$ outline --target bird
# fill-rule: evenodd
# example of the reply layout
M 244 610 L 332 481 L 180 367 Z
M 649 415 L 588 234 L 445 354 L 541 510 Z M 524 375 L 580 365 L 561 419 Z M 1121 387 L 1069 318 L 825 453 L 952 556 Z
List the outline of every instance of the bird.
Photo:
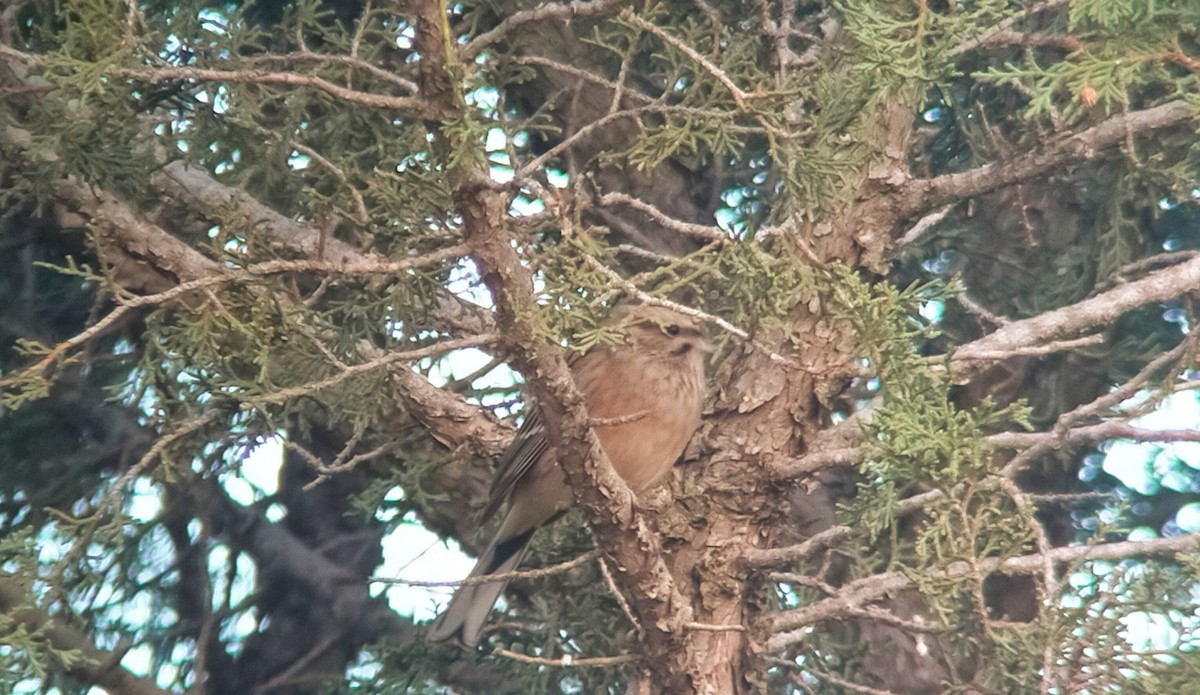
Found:
M 624 339 L 619 344 L 596 346 L 569 361 L 572 377 L 583 398 L 593 429 L 612 466 L 637 496 L 649 491 L 666 478 L 700 424 L 705 391 L 705 359 L 711 349 L 701 320 L 665 306 L 649 304 L 622 304 L 613 311 L 609 320 L 622 329 Z M 499 460 L 489 500 L 479 517 L 482 525 L 507 503 L 507 510 L 493 538 L 467 578 L 510 573 L 520 564 L 534 531 L 564 513 L 573 503 L 571 490 L 551 450 L 537 405 L 532 403 L 516 435 Z M 455 641 L 472 648 L 478 644 L 489 613 L 508 582 L 502 579 L 460 586 L 429 631 L 431 641 Z

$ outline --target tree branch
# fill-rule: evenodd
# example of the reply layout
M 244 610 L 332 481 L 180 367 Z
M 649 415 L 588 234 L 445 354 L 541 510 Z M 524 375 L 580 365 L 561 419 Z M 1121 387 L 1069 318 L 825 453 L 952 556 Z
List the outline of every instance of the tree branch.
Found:
M 694 238 L 705 243 L 714 243 L 724 245 L 732 242 L 732 237 L 718 227 L 695 224 L 673 219 L 669 217 L 656 207 L 626 193 L 614 192 L 600 195 L 597 199 L 597 203 L 603 206 L 612 205 L 625 205 L 646 215 L 665 228 Z
M 258 510 L 236 504 L 214 480 L 198 481 L 179 493 L 196 495 L 193 505 L 202 505 L 213 510 L 214 534 L 226 539 L 232 546 L 246 551 L 254 558 L 261 574 L 280 573 L 309 591 L 313 598 L 326 603 L 341 629 L 348 634 L 358 634 L 367 642 L 373 641 L 385 632 L 388 626 L 401 620 L 386 605 L 381 597 L 371 597 L 366 580 L 306 544 L 281 525 L 270 523 Z
M 767 641 L 768 651 L 777 651 L 804 640 L 808 633 L 807 627 L 821 621 L 841 618 L 848 610 L 860 608 L 885 596 L 913 587 L 912 581 L 901 572 L 888 572 L 854 581 L 842 588 L 837 595 L 803 607 L 776 614 L 768 623 L 773 634 Z M 1149 556 L 1168 556 L 1200 550 L 1200 533 L 1142 541 L 1128 541 L 1085 546 L 1056 547 L 1047 554 L 1049 561 L 1057 564 L 1076 563 L 1098 560 L 1116 561 Z M 1015 575 L 1041 573 L 1048 558 L 1041 553 L 1005 559 L 995 558 L 980 559 L 972 565 L 964 561 L 955 562 L 941 570 L 928 574 L 932 579 L 954 579 L 973 576 L 978 572 Z
M 1072 337 L 1090 329 L 1108 326 L 1125 313 L 1149 304 L 1166 301 L 1193 290 L 1200 285 L 1200 256 L 1176 265 L 1159 270 L 1082 301 L 1026 319 L 1009 323 L 984 337 L 960 347 L 954 354 L 955 361 L 971 361 L 992 353 L 1010 352 Z M 965 374 L 974 368 L 968 365 L 963 368 Z
M 397 260 L 362 252 L 337 239 L 325 239 L 317 229 L 283 216 L 242 191 L 218 182 L 203 170 L 179 161 L 170 163 L 151 179 L 158 193 L 181 202 L 191 210 L 216 217 L 229 214 L 231 209 L 248 216 L 276 253 L 306 259 L 268 261 L 238 270 L 228 269 L 199 253 L 127 204 L 99 188 L 67 178 L 57 182 L 53 192 L 62 205 L 94 226 L 106 252 L 112 281 L 120 287 L 146 296 L 122 300 L 131 307 L 171 301 L 185 301 L 189 291 L 223 284 L 240 276 L 294 271 L 372 273 L 402 272 L 435 257 L 447 261 L 462 254 L 462 246 L 454 245 L 430 255 Z M 406 368 L 391 371 L 410 416 L 428 428 L 431 437 L 453 450 L 465 446 L 474 463 L 445 469 L 448 489 L 484 491 L 486 462 L 498 455 L 512 438 L 512 429 L 487 410 L 434 386 L 422 375 Z M 449 333 L 476 335 L 494 330 L 490 314 L 449 295 L 437 311 L 438 328 Z M 24 157 L 55 156 L 35 150 L 34 141 L 24 129 L 0 127 L 0 144 Z M 436 527 L 469 541 L 470 521 L 458 513 L 440 516 L 431 508 Z
M 1200 286 L 1200 256 L 1194 256 L 1181 263 L 1156 271 L 1085 300 L 1023 320 L 1006 323 L 991 334 L 960 347 L 953 355 L 952 368 L 955 377 L 964 378 L 982 368 L 984 362 L 1019 354 L 1041 354 L 1049 344 L 1057 348 L 1069 348 L 1081 343 L 1070 339 L 1080 333 L 1106 327 L 1126 313 L 1151 303 L 1168 301 Z M 814 443 L 809 454 L 797 460 L 782 461 L 772 468 L 777 479 L 788 479 L 811 473 L 824 468 L 858 464 L 863 455 L 856 447 L 862 434 L 842 424 L 845 441 L 827 446 Z M 1089 437 L 1102 435 L 1103 431 L 1098 424 L 1095 429 L 1080 430 L 1075 439 L 1060 440 L 1057 433 L 1050 442 L 1051 433 L 1013 434 L 995 441 L 995 446 L 1008 446 L 1022 437 L 1029 441 L 1038 438 L 1039 446 L 1049 446 L 1064 442 L 1087 443 Z M 1089 441 L 1123 437 L 1138 439 L 1146 435 L 1128 424 L 1106 423 L 1113 435 Z M 1092 338 L 1083 338 L 1084 345 Z
M 33 605 L 30 589 L 14 576 L 0 576 L 0 615 L 31 632 L 42 634 L 53 651 L 69 651 L 78 653 L 79 660 L 68 666 L 54 660 L 52 667 L 87 684 L 105 689 L 112 695 L 170 695 L 167 691 L 159 689 L 151 679 L 134 675 L 120 665 L 122 653 L 104 651 L 95 647 L 90 637 Z
M 645 630 L 647 644 L 655 654 L 668 654 L 685 648 L 685 624 L 691 620 L 691 610 L 675 586 L 663 558 L 660 540 L 636 506 L 633 493 L 613 468 L 591 429 L 582 397 L 572 379 L 561 349 L 541 339 L 530 322 L 537 312 L 530 272 L 522 263 L 506 232 L 507 198 L 489 186 L 459 182 L 457 196 L 467 238 L 483 278 L 496 303 L 498 322 L 511 345 L 515 366 L 525 375 L 527 386 L 539 404 L 548 437 L 578 502 L 586 509 L 601 548 L 633 588 L 633 601 Z M 662 673 L 663 682 L 677 681 L 684 674 Z M 661 660 L 656 668 L 667 666 Z
M 778 548 L 747 548 L 742 556 L 747 565 L 754 567 L 775 567 L 792 564 L 802 561 L 825 549 L 833 546 L 850 537 L 855 532 L 852 528 L 844 526 L 834 526 L 818 533 L 800 544 Z
M 244 57 L 241 59 L 250 64 L 289 63 L 311 63 L 339 65 L 362 70 L 378 78 L 392 83 L 410 94 L 416 94 L 420 91 L 418 86 L 415 82 L 352 55 L 327 54 L 305 50 L 282 54 L 275 53 Z
M 623 4 L 620 0 L 575 0 L 564 4 L 546 4 L 533 9 L 516 12 L 502 20 L 496 27 L 480 35 L 458 50 L 464 62 L 472 60 L 487 47 L 499 40 L 515 29 L 529 23 L 551 20 L 559 20 L 568 21 L 572 18 L 605 14 L 618 8 Z
M 251 84 L 305 87 L 325 93 L 338 99 L 368 107 L 415 115 L 422 115 L 429 105 L 420 97 L 399 97 L 345 88 L 316 76 L 285 72 L 270 72 L 255 70 L 227 70 L 184 67 L 173 68 L 118 69 L 114 73 L 123 78 L 150 83 L 172 82 L 185 80 L 234 84 Z
M 484 334 L 467 338 L 438 342 L 416 349 L 386 353 L 355 365 L 345 367 L 336 374 L 321 380 L 275 391 L 256 398 L 248 399 L 253 404 L 278 404 L 301 396 L 310 395 L 327 388 L 340 384 L 350 377 L 402 362 L 410 362 L 470 347 L 479 347 L 492 344 L 499 341 L 499 334 Z
M 1030 6 L 1022 13 L 1005 19 L 988 28 L 981 33 L 962 42 L 951 50 L 952 55 L 960 55 L 986 45 L 990 45 L 997 41 L 998 37 L 1003 37 L 1013 32 L 1013 28 L 1019 21 L 1027 21 L 1035 15 L 1066 4 L 1068 0 L 1044 0 Z
M 460 165 L 450 171 L 456 207 L 462 218 L 465 239 L 496 306 L 497 322 L 512 349 L 513 365 L 524 374 L 530 394 L 538 401 L 547 435 L 576 498 L 588 513 L 599 545 L 633 589 L 633 600 L 644 626 L 650 655 L 683 654 L 688 633 L 683 626 L 691 620 L 691 609 L 675 586 L 662 555 L 660 539 L 637 508 L 634 494 L 614 470 L 591 428 L 582 397 L 574 383 L 560 347 L 543 340 L 532 325 L 538 311 L 531 272 L 521 261 L 508 230 L 508 197 L 489 180 L 487 171 L 460 157 Z M 439 74 L 454 60 L 433 23 L 445 21 L 435 0 L 426 0 L 415 11 L 421 19 L 415 42 L 425 64 L 422 71 Z M 688 677 L 671 669 L 667 659 L 652 659 L 648 664 L 665 683 L 679 683 Z M 455 135 L 442 133 L 442 149 L 480 147 L 480 143 L 455 141 Z M 450 94 L 427 93 L 428 98 L 441 104 L 458 104 L 461 100 Z M 430 73 L 422 88 L 435 90 L 438 84 Z
M 944 175 L 931 179 L 915 179 L 903 184 L 897 195 L 898 219 L 908 218 L 940 207 L 1016 183 L 1029 180 L 1065 165 L 1094 159 L 1099 151 L 1123 144 L 1130 135 L 1186 124 L 1196 119 L 1196 107 L 1183 101 L 1174 101 L 1151 108 L 1120 114 L 1084 131 L 1059 139 L 1028 155 L 984 165 L 964 172 Z
M 997 448 L 1024 449 L 1043 444 L 1048 444 L 1055 447 L 1067 446 L 1076 447 L 1114 439 L 1125 439 L 1140 442 L 1193 442 L 1200 441 L 1200 430 L 1151 430 L 1138 427 L 1124 421 L 1110 421 L 1093 425 L 1033 433 L 1006 432 L 988 436 L 989 443 Z

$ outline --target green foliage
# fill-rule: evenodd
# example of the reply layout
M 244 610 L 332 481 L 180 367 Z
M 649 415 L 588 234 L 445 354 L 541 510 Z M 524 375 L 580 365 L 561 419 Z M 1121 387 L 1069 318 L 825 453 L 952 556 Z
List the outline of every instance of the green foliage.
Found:
M 931 21 L 938 17 L 937 13 L 917 8 L 916 16 L 909 16 L 910 8 L 898 11 L 897 6 L 886 3 L 835 3 L 837 8 L 846 21 L 846 29 L 856 39 L 858 51 L 855 57 L 855 67 L 877 73 L 878 84 L 897 85 L 909 80 L 928 81 L 931 76 L 928 72 L 930 67 L 941 63 L 928 53 L 931 47 L 927 42 Z M 934 36 L 945 35 L 938 31 Z
M 27 404 L 46 397 L 49 393 L 50 381 L 46 375 L 32 370 L 25 370 L 6 376 L 0 395 L 0 407 L 9 410 L 15 410 Z M 50 353 L 50 348 L 37 342 L 21 339 L 15 344 L 15 351 L 22 356 L 44 356 Z
M 105 277 L 92 268 L 90 264 L 85 262 L 81 263 L 72 256 L 67 256 L 65 265 L 57 265 L 50 263 L 35 263 L 36 267 L 46 268 L 54 271 L 66 276 L 80 278 L 88 282 L 93 282 L 100 283 L 105 281 Z
M 38 101 L 30 111 L 29 120 L 43 126 L 44 130 L 33 133 L 33 150 L 44 155 L 29 160 L 34 165 L 25 171 L 28 177 L 22 186 L 47 196 L 44 186 L 67 175 L 75 175 L 84 181 L 136 198 L 147 195 L 141 184 L 148 177 L 152 168 L 143 149 L 146 144 L 128 102 L 128 94 L 109 88 L 90 90 L 88 82 L 104 81 L 102 75 L 73 72 L 69 75 L 49 75 L 61 87 L 80 91 L 73 99 Z
M 122 48 L 126 48 L 126 28 L 123 21 L 123 6 L 119 0 L 66 0 L 66 21 L 63 35 L 63 47 L 65 55 L 77 60 L 92 64 L 102 64 L 119 55 Z
M 739 243 L 729 244 L 715 254 L 713 271 L 708 275 L 689 280 L 703 288 L 709 297 L 721 297 L 717 306 L 729 313 L 737 312 L 746 318 L 750 325 L 756 325 L 761 321 L 780 321 L 799 303 L 803 303 L 820 295 L 824 278 L 809 265 L 790 253 L 754 241 L 749 240 Z
M 0 663 L 7 667 L 0 674 L 0 683 L 15 689 L 16 685 L 30 678 L 47 678 L 55 671 L 77 665 L 82 657 L 77 650 L 57 650 L 50 644 L 45 628 L 32 629 L 16 620 L 13 613 L 2 613 L 0 617 Z
M 1187 586 L 1197 578 L 1174 563 L 1155 564 L 1128 562 L 1116 563 L 1094 562 L 1077 565 L 1068 574 L 1075 594 L 1066 601 L 1061 630 L 1072 633 L 1059 635 L 1068 647 L 1059 658 L 1077 660 L 1081 671 L 1088 674 L 1089 686 L 1100 692 L 1142 693 L 1189 692 L 1194 689 L 1197 665 L 1194 614 Z
M 992 68 L 975 76 L 982 81 L 1000 84 L 1015 82 L 1028 84 L 1033 97 L 1024 113 L 1025 118 L 1032 119 L 1049 114 L 1062 102 L 1064 95 L 1070 95 L 1071 100 L 1063 110 L 1063 116 L 1072 121 L 1083 119 L 1090 107 L 1086 100 L 1093 100 L 1099 103 L 1107 114 L 1119 109 L 1126 102 L 1131 85 L 1144 80 L 1143 71 L 1157 69 L 1155 62 L 1148 57 L 1142 60 L 1132 59 L 1123 51 L 1116 54 L 1081 56 L 1077 61 L 1053 63 L 1049 68 L 1035 65 L 1022 66 L 1010 65 L 1005 68 Z M 1089 89 L 1091 96 L 1084 97 Z
M 59 669 L 80 663 L 81 655 L 78 650 L 54 649 L 47 633 L 50 628 L 46 623 L 31 618 L 42 611 L 32 603 L 38 572 L 38 541 L 35 537 L 36 531 L 33 527 L 27 527 L 7 535 L 0 535 L 0 565 L 3 569 L 0 588 L 7 609 L 0 612 L 0 686 L 11 692 L 15 690 L 15 685 L 31 677 L 45 678 Z M 22 601 L 14 601 L 15 596 L 22 596 Z
M 1200 19 L 1200 14 L 1195 5 L 1187 0 L 1163 0 L 1152 2 L 1139 2 L 1135 0 L 1082 0 L 1070 4 L 1069 25 L 1072 32 L 1083 32 L 1097 30 L 1110 34 L 1127 34 L 1132 31 L 1141 32 L 1158 29 L 1167 26 L 1187 29 Z
M 980 651 L 1024 659 L 1049 637 L 1036 625 L 984 630 L 989 618 L 982 603 L 984 575 L 960 569 L 975 567 L 981 560 L 1012 557 L 1031 551 L 1038 521 L 1010 493 L 997 472 L 986 434 L 1002 427 L 1029 427 L 1029 409 L 1021 403 L 1000 407 L 987 400 L 972 409 L 956 406 L 946 364 L 922 358 L 916 351 L 917 346 L 936 337 L 937 327 L 919 316 L 922 306 L 947 302 L 960 288 L 938 282 L 899 289 L 886 283 L 868 285 L 851 273 L 835 268 L 834 315 L 852 324 L 859 339 L 863 366 L 878 379 L 877 395 L 865 427 L 870 445 L 856 498 L 845 510 L 851 524 L 861 531 L 864 542 L 883 552 L 864 552 L 858 556 L 856 573 L 867 574 L 885 570 L 900 571 L 913 580 L 933 616 L 958 638 L 937 640 L 958 659 Z M 921 506 L 919 521 L 901 507 L 901 499 L 922 491 L 938 495 Z M 1002 673 L 1032 674 L 1011 663 Z M 997 692 L 1020 690 L 1014 683 L 997 684 Z M 1020 687 L 1028 687 L 1029 679 L 1022 677 Z M 959 571 L 946 574 L 944 570 L 958 567 Z
M 36 529 L 31 528 L 16 529 L 11 532 L 0 536 L 0 566 L 4 567 L 6 575 L 31 582 L 34 578 L 37 565 L 37 556 Z
M 1071 31 L 1082 39 L 1079 50 L 1074 51 L 1064 60 L 1042 62 L 1030 54 L 1022 64 L 1010 64 L 1003 68 L 992 67 L 975 75 L 981 80 L 997 84 L 1013 82 L 1025 85 L 1031 97 L 1023 116 L 1030 119 L 1061 111 L 1061 116 L 1070 121 L 1080 120 L 1092 113 L 1093 105 L 1107 114 L 1128 109 L 1148 85 L 1155 85 L 1154 93 L 1166 86 L 1179 96 L 1194 92 L 1195 72 L 1171 70 L 1173 55 L 1179 55 L 1180 38 L 1200 24 L 1200 13 L 1195 4 L 1185 0 L 1160 2 L 1086 0 L 1070 4 Z
M 991 450 L 984 439 L 988 429 L 1008 423 L 1028 427 L 1028 409 L 1018 404 L 999 409 L 988 402 L 969 410 L 960 409 L 953 401 L 946 367 L 923 359 L 914 351 L 918 342 L 934 337 L 937 329 L 918 316 L 922 304 L 945 301 L 956 288 L 940 283 L 898 289 L 885 283 L 867 285 L 843 270 L 838 275 L 840 289 L 835 313 L 853 325 L 868 369 L 879 378 L 879 403 L 873 407 L 867 427 L 872 452 L 863 468 L 865 481 L 855 504 L 855 518 L 872 534 L 883 532 L 897 522 L 892 514 L 900 492 L 924 485 L 950 493 L 958 486 L 978 484 L 990 474 Z M 947 516 L 942 532 L 952 535 L 954 521 Z M 921 553 L 926 562 L 940 553 Z

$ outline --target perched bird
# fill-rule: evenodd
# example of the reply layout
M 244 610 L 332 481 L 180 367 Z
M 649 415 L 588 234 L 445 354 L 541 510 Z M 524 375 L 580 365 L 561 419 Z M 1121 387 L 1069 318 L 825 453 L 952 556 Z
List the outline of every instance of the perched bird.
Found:
M 648 305 L 618 307 L 612 318 L 624 328 L 625 338 L 621 345 L 597 347 L 573 360 L 570 366 L 574 382 L 584 397 L 590 419 L 599 422 L 592 427 L 615 470 L 637 495 L 646 492 L 665 478 L 699 425 L 705 387 L 704 358 L 710 348 L 699 320 L 667 308 Z M 537 405 L 528 408 L 524 422 L 498 464 L 497 477 L 480 521 L 486 521 L 508 500 L 507 511 L 497 533 L 472 570 L 469 578 L 512 572 L 521 561 L 533 532 L 565 511 L 572 504 L 572 494 L 557 460 L 551 455 Z M 438 641 L 456 638 L 469 647 L 477 644 L 487 617 L 506 584 L 506 580 L 461 586 L 431 628 L 430 639 Z

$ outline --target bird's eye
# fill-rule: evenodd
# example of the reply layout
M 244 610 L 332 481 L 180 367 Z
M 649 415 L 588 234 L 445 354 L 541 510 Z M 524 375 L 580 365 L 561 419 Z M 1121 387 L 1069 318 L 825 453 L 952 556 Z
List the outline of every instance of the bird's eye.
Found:
M 680 327 L 675 324 L 670 324 L 665 327 L 665 332 L 670 336 L 678 336 L 680 332 Z

